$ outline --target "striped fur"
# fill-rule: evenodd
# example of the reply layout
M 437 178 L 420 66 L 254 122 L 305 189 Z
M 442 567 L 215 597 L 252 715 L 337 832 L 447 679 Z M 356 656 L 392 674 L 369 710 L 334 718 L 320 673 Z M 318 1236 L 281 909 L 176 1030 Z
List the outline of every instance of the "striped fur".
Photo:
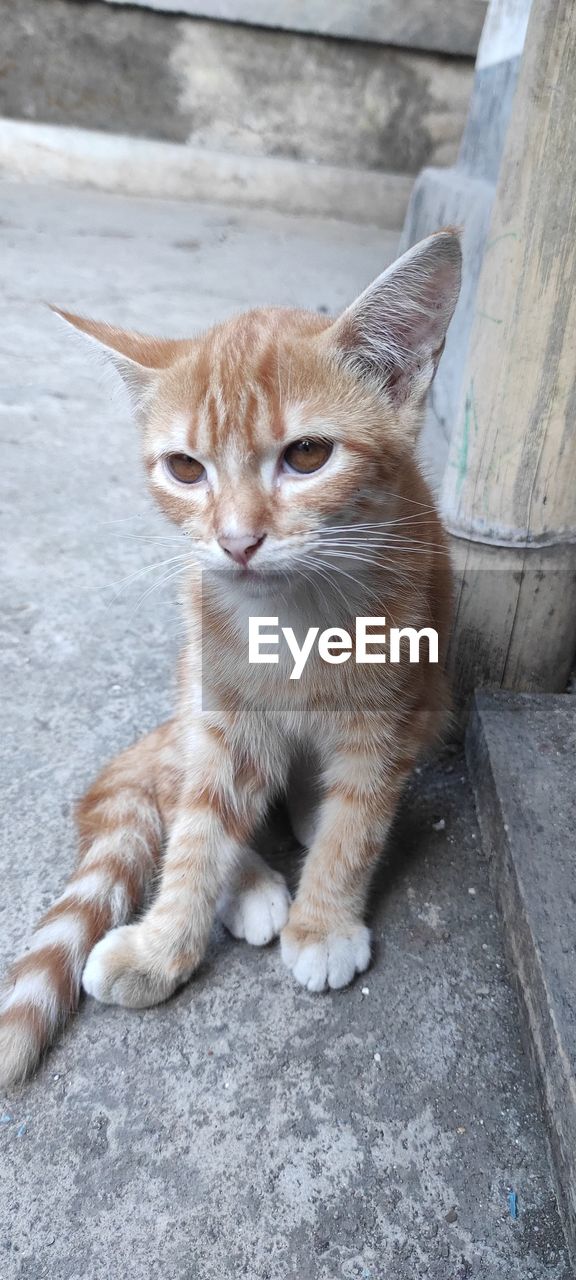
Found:
M 28 1074 L 78 1001 L 81 987 L 100 1000 L 139 1008 L 165 999 L 198 968 L 216 911 L 234 935 L 261 946 L 281 932 L 283 957 L 298 981 L 311 990 L 342 987 L 370 962 L 370 938 L 364 919 L 369 883 L 407 774 L 421 751 L 437 736 L 447 709 L 446 683 L 440 666 L 328 665 L 312 654 L 300 681 L 292 684 L 283 658 L 275 669 L 246 663 L 247 622 L 250 615 L 282 616 L 298 633 L 314 625 L 353 628 L 355 615 L 386 616 L 394 626 L 435 627 L 445 645 L 450 609 L 450 574 L 442 528 L 412 452 L 426 392 L 435 370 L 459 287 L 459 251 L 455 234 L 445 231 L 412 250 L 336 321 L 301 312 L 274 310 L 250 312 L 190 341 L 161 342 L 60 312 L 111 360 L 126 382 L 141 426 L 150 491 L 187 540 L 185 614 L 188 630 L 175 717 L 110 764 L 79 805 L 80 860 L 64 892 L 39 923 L 28 951 L 9 971 L 0 1014 L 0 1083 L 8 1084 Z M 282 878 L 251 850 L 251 840 L 274 796 L 286 791 L 309 849 L 293 905 Z M 316 473 L 296 475 L 288 464 L 290 446 L 301 440 L 330 441 L 330 454 Z M 173 472 L 171 458 L 193 458 L 199 482 L 186 485 Z

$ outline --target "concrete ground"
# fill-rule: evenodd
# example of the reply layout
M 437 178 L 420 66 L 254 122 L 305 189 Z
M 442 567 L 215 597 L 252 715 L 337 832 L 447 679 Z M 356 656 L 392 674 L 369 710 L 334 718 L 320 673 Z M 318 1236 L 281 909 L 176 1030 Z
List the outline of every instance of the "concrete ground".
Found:
M 281 965 L 277 947 L 255 951 L 215 930 L 209 957 L 195 980 L 165 1007 L 137 1013 L 86 1003 L 33 1082 L 0 1100 L 0 1280 L 149 1280 L 233 1280 L 545 1280 L 571 1280 L 538 1111 L 504 959 L 501 929 L 480 848 L 469 784 L 459 757 L 449 757 L 414 777 L 374 894 L 375 961 L 371 971 L 351 989 L 317 998 L 299 989 Z M 172 583 L 146 594 L 163 569 L 120 581 L 164 557 L 161 545 L 141 539 L 159 530 L 144 495 L 135 430 L 77 346 L 38 303 L 44 298 L 142 329 L 178 334 L 260 300 L 339 308 L 364 286 L 393 253 L 392 237 L 365 227 L 309 223 L 203 207 L 133 202 L 98 195 L 5 186 L 0 190 L 4 311 L 2 331 L 2 525 L 9 552 L 2 566 L 3 717 L 0 756 L 5 795 L 1 865 L 0 963 L 8 962 L 64 882 L 73 857 L 72 802 L 105 759 L 160 719 L 170 707 L 173 659 L 181 636 Z M 290 862 L 286 839 L 278 825 L 266 842 L 270 857 Z M 509 1192 L 517 1195 L 518 1217 L 510 1214 Z

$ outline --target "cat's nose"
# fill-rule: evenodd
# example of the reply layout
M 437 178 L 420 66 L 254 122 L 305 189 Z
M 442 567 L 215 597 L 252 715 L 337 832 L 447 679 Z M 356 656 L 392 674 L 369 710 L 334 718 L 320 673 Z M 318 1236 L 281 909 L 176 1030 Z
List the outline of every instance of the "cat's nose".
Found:
M 250 559 L 262 544 L 266 535 L 260 535 L 252 533 L 247 534 L 231 536 L 222 535 L 218 540 L 220 545 L 226 554 L 242 567 L 246 567 Z

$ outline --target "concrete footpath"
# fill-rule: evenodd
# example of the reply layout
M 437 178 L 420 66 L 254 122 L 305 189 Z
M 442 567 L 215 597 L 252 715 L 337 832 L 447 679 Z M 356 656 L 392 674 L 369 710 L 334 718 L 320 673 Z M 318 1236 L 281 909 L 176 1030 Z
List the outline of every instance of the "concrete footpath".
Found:
M 33 1082 L 0 1099 L 0 1280 L 237 1280 L 571 1280 L 529 1065 L 522 1051 L 516 1002 L 504 959 L 501 927 L 481 850 L 469 783 L 460 758 L 451 755 L 414 778 L 375 889 L 373 914 L 376 946 L 373 968 L 351 989 L 317 998 L 299 989 L 282 966 L 277 947 L 256 951 L 215 930 L 209 955 L 198 977 L 165 1007 L 136 1013 L 86 1003 Z M 3 706 L 0 763 L 5 801 L 1 842 L 0 963 L 5 966 L 60 888 L 73 859 L 72 802 L 106 758 L 165 716 L 171 701 L 173 660 L 181 637 L 174 582 L 147 593 L 167 566 L 121 581 L 171 554 L 146 538 L 162 531 L 144 496 L 135 429 L 76 343 L 38 303 L 43 298 L 129 326 L 181 334 L 259 301 L 337 308 L 349 301 L 393 256 L 395 238 L 375 229 L 241 212 L 6 185 L 0 189 L 4 315 L 1 337 L 2 535 L 10 550 L 1 567 Z M 295 867 L 279 824 L 266 840 L 269 856 Z

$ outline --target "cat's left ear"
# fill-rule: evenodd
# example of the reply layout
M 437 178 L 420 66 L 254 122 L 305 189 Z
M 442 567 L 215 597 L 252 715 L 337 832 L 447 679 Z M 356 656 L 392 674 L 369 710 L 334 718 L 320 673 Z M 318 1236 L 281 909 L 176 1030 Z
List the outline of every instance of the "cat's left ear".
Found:
M 414 246 L 373 282 L 325 334 L 342 364 L 355 374 L 375 385 L 392 407 L 420 404 L 433 378 L 444 346 L 446 334 L 459 294 L 461 274 L 461 252 L 458 232 L 449 230 L 437 233 Z
M 163 340 L 120 329 L 107 323 L 91 320 L 51 305 L 50 309 L 88 341 L 96 355 L 113 367 L 120 376 L 128 392 L 133 409 L 138 416 L 143 413 L 158 380 L 159 372 L 172 364 L 189 344 L 178 340 Z

